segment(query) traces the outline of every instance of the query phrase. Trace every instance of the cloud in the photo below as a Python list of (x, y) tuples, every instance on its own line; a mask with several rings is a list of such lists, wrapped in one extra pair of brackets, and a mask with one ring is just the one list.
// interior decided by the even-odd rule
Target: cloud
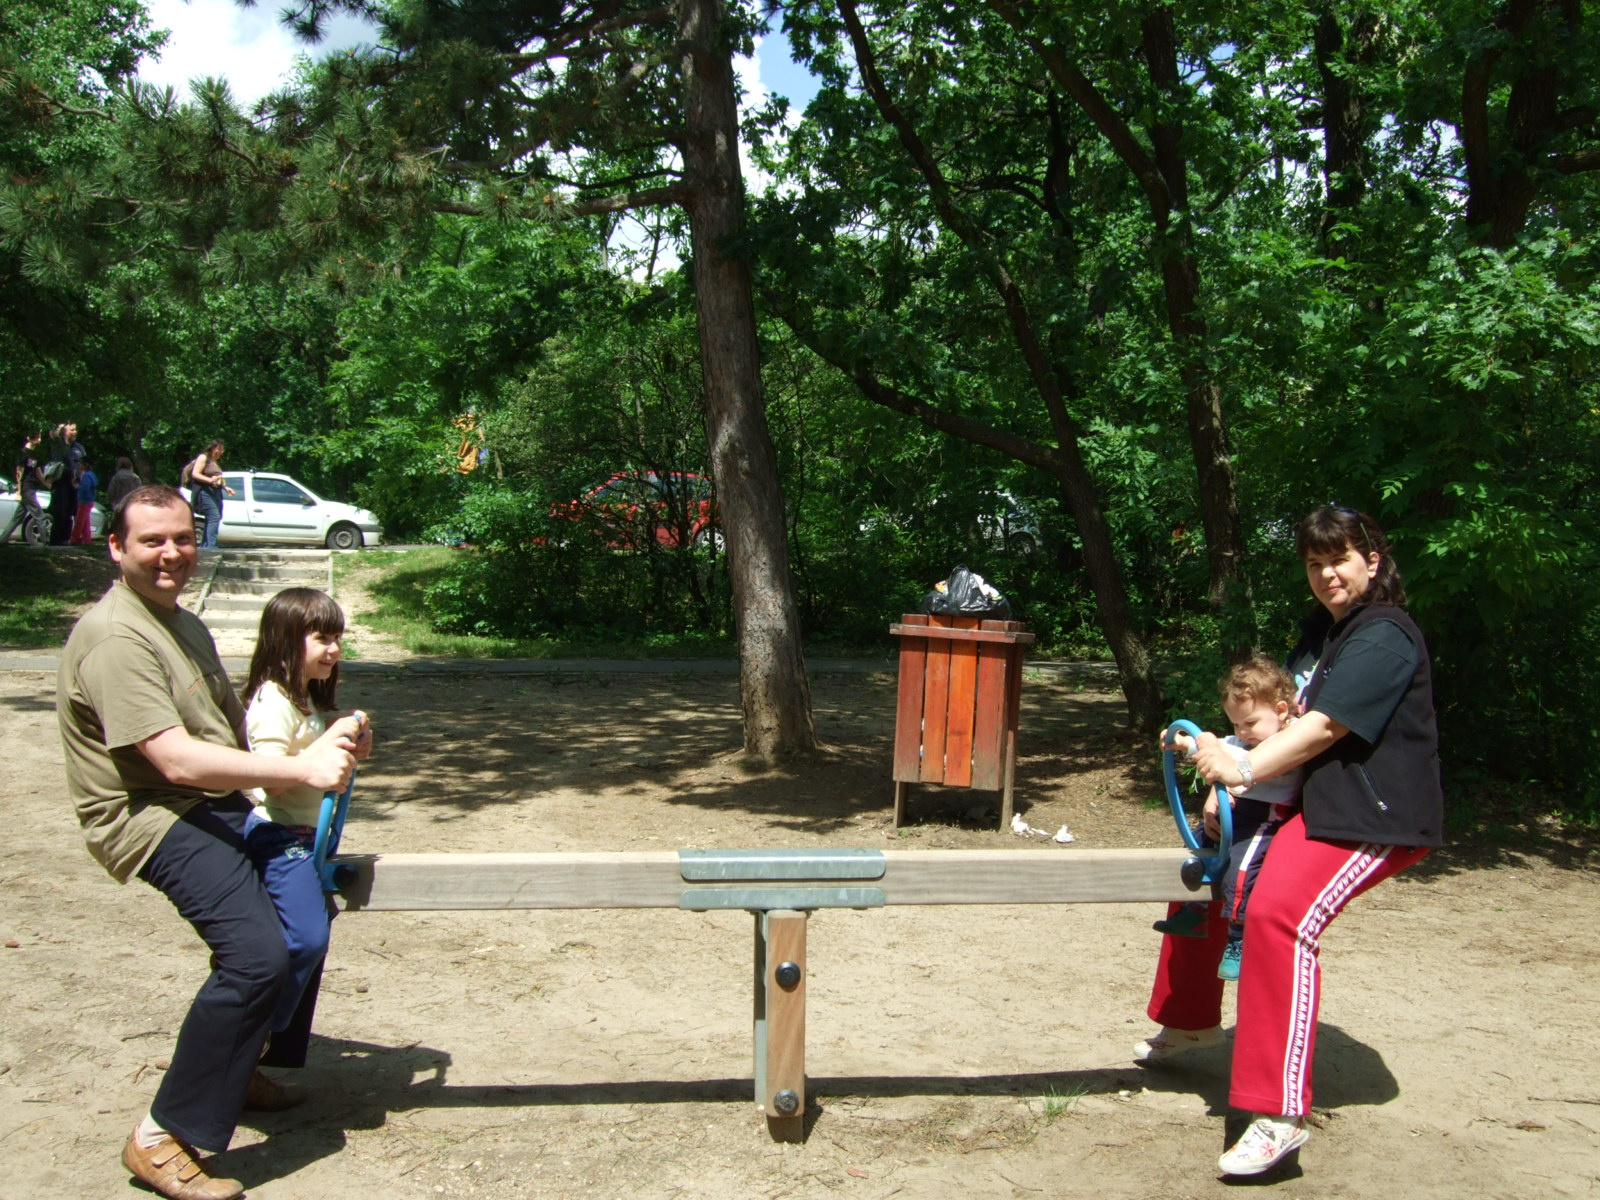
[(171, 31), (159, 60), (147, 59), (140, 64), (139, 78), (159, 86), (172, 86), (184, 97), (192, 80), (206, 76), (227, 78), (237, 101), (248, 106), (281, 84), (292, 68), (296, 57), (306, 50), (279, 21), (277, 10), (266, 5), (244, 10), (230, 0), (146, 0), (153, 26)]
[(145, 0), (153, 26), (171, 31), (159, 59), (148, 58), (141, 62), (138, 74), (143, 82), (175, 88), (184, 99), (192, 80), (205, 76), (226, 78), (237, 102), (247, 107), (287, 81), (298, 57), (317, 57), (376, 39), (370, 25), (344, 14), (328, 20), (323, 40), (315, 45), (300, 42), (281, 21), (279, 7), (267, 2), (246, 9), (233, 0)]

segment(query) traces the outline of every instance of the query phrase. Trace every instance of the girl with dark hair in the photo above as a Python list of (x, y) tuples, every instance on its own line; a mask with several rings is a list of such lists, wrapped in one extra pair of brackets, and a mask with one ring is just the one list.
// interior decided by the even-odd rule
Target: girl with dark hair
[[(314, 588), (291, 588), (274, 595), (264, 608), (244, 695), (250, 750), (261, 755), (294, 755), (327, 738), (345, 743), (359, 761), (371, 754), (371, 731), (365, 714), (359, 711), (329, 723), (325, 715), (335, 708), (344, 614), (330, 596)], [(257, 790), (252, 796), (257, 806), (245, 823), (245, 847), (277, 911), (290, 957), (290, 974), (279, 996), (263, 1066), (303, 1067), (323, 964), (328, 945), (332, 910), (318, 878), (312, 853), (324, 793), (304, 787)], [(276, 1110), (300, 1102), (302, 1094), (258, 1072), (251, 1086), (251, 1106)]]
[[(1197, 739), (1194, 763), (1206, 780), (1229, 787), (1253, 784), (1304, 766), (1303, 810), (1282, 824), (1266, 855), (1250, 899), (1238, 996), (1230, 1101), (1255, 1117), (1217, 1165), (1227, 1175), (1254, 1175), (1268, 1170), (1306, 1141), (1320, 985), (1320, 941), (1325, 929), (1356, 896), (1415, 863), (1442, 842), (1443, 805), (1430, 661), (1422, 634), (1403, 608), (1404, 590), (1384, 532), (1371, 517), (1350, 509), (1326, 506), (1311, 513), (1298, 526), (1296, 542), (1318, 610), (1307, 621), (1286, 666), (1304, 685), (1301, 720), (1239, 757), (1208, 733)], [(1151, 1063), (1221, 1042), (1221, 984), (1214, 976), (1226, 939), (1226, 923), (1214, 914), (1205, 940), (1165, 937), (1148, 1013), (1163, 1029), (1136, 1049), (1137, 1058)]]

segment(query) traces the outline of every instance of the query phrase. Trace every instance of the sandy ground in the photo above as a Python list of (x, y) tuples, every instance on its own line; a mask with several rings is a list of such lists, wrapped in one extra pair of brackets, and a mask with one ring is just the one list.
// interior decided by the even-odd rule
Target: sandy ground
[[(1132, 1066), (1157, 943), (1150, 904), (820, 911), (810, 925), (808, 1139), (774, 1144), (750, 1099), (750, 916), (647, 911), (349, 914), (337, 921), (303, 1107), (245, 1127), (217, 1167), (244, 1180), (255, 1200), (457, 1197), (854, 1197), (1213, 1197), (1228, 1191), (1213, 1163), (1238, 1122), (1226, 1109), (1227, 1051), (1209, 1051), (1162, 1070)], [(1071, 854), (1085, 846), (1174, 844), (1170, 820), (1156, 806), (1151, 757), (1120, 733), (1117, 698), (1052, 675), (1026, 679), (1018, 799), (1032, 825), (1075, 831), (1074, 846), (1025, 841), (962, 814), (994, 803), (987, 793), (939, 792), (915, 802), (916, 826), (897, 832), (889, 824), (893, 677), (819, 675), (814, 707), (829, 753), (795, 771), (748, 774), (729, 753), (739, 742), (736, 684), (730, 676), (424, 676), (403, 669), (350, 675), (342, 699), (372, 711), (382, 741), (362, 781), (345, 841), (347, 850), (674, 849), (685, 846), (1007, 847), (1020, 853)], [(1600, 905), (1592, 858), (1566, 844), (1532, 842), (1524, 850), (1445, 851), (1358, 902), (1327, 937), (1314, 1135), (1297, 1164), (1258, 1182), (1286, 1197), (1588, 1197), (1600, 1192), (1600, 1092), (1592, 935)], [(152, 1095), (188, 999), (206, 971), (204, 949), (156, 891), (138, 883), (119, 889), (86, 856), (65, 798), (49, 674), (0, 673), (8, 833), (0, 853), (0, 1134), (3, 1200), (133, 1195), (117, 1150)]]

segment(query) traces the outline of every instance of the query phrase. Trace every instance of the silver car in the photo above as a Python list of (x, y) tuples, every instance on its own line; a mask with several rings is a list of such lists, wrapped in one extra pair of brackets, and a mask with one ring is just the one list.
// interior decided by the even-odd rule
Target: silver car
[[(41, 494), (41, 500), (44, 505), (42, 517), (25, 520), (12, 536), (30, 545), (43, 545), (49, 543), (51, 531), (51, 518), (48, 506), (49, 494)], [(20, 496), (14, 492), (0, 493), (0, 530), (8, 529), (16, 508), (20, 503)], [(91, 536), (97, 539), (103, 537), (109, 524), (109, 511), (96, 501), (91, 513)]]
[(368, 510), (322, 498), (289, 476), (266, 472), (223, 472), (224, 485), (233, 493), (224, 497), (222, 518), (217, 539), (219, 544), (264, 543), (319, 545), (338, 550), (351, 550), (380, 544), (383, 530), (377, 517)]

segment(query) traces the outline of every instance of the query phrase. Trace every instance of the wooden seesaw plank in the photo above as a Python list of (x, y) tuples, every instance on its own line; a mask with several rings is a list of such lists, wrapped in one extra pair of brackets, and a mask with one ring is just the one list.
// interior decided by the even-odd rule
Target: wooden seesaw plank
[[(535, 852), (476, 854), (396, 854), (339, 856), (339, 863), (355, 868), (356, 879), (341, 890), (348, 911), (404, 911), (409, 910), (678, 908), (686, 892), (726, 889), (731, 881), (686, 881), (676, 852)], [(1183, 888), (1178, 869), (1188, 852), (1178, 849), (885, 851), (883, 877), (867, 881), (881, 891), (886, 905), (1082, 903), (1182, 901), (1206, 896)], [(784, 877), (783, 888), (838, 887), (837, 877), (814, 880)]]

